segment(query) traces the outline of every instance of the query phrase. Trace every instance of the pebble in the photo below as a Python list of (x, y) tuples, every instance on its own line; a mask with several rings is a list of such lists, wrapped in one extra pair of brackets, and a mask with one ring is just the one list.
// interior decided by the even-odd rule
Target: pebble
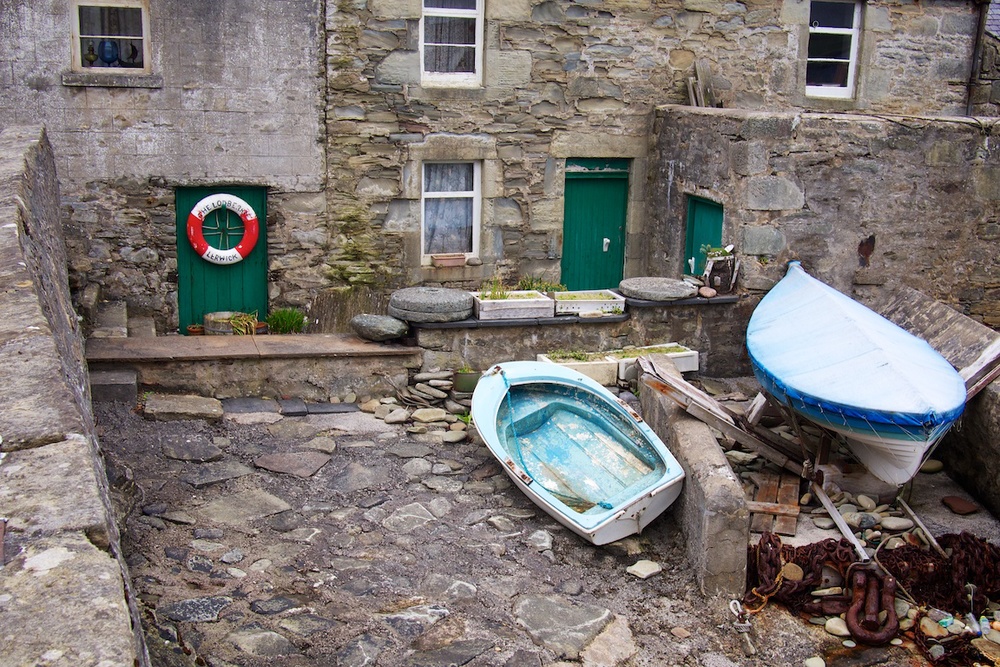
[(901, 532), (913, 528), (914, 522), (908, 518), (896, 517), (886, 517), (881, 519), (880, 523), (883, 530), (895, 532)]
[(626, 569), (626, 572), (641, 579), (646, 579), (662, 571), (662, 567), (654, 561), (648, 560), (640, 560)]
[(839, 586), (835, 586), (826, 588), (814, 590), (811, 595), (815, 597), (823, 597), (835, 595), (839, 595), (843, 594), (843, 588)]
[(834, 520), (827, 516), (815, 516), (812, 520), (814, 524), (817, 528), (824, 529), (830, 529), (834, 528), (836, 524), (835, 524)]
[(804, 667), (826, 667), (826, 661), (821, 657), (817, 656), (813, 656), (806, 659), (803, 664)]
[(839, 617), (833, 617), (827, 620), (824, 626), (826, 632), (832, 635), (840, 637), (850, 637), (850, 632), (847, 627), (845, 620)]
[(949, 634), (948, 629), (941, 626), (929, 616), (925, 616), (920, 619), (919, 628), (920, 630), (925, 636), (933, 638), (939, 638), (947, 636)]
[(847, 648), (853, 648), (857, 646), (857, 643), (854, 641), (849, 639), (844, 641), (843, 640), (842, 645)]
[(686, 628), (678, 626), (673, 628), (670, 630), (671, 634), (680, 639), (686, 639), (691, 637), (691, 632), (686, 629)]
[(878, 504), (874, 500), (867, 496), (860, 493), (856, 498), (856, 500), (861, 509), (867, 512), (871, 512), (874, 511)]
[(788, 562), (781, 568), (781, 575), (785, 580), (797, 582), (802, 581), (804, 573), (800, 566), (793, 562)]

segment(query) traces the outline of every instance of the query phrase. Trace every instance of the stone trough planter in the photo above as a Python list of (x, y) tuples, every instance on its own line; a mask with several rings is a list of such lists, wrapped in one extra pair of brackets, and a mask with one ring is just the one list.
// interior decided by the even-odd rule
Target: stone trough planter
[(623, 380), (637, 380), (637, 370), (634, 365), (636, 360), (639, 356), (659, 353), (668, 355), (681, 372), (693, 372), (699, 369), (699, 353), (676, 343), (664, 343), (664, 344), (645, 346), (625, 349), (606, 353), (608, 359), (614, 360), (617, 364), (617, 378)]
[(553, 353), (548, 354), (538, 354), (536, 360), (540, 361), (558, 364), (569, 368), (589, 377), (605, 386), (613, 386), (617, 383), (618, 373), (618, 361), (605, 357), (606, 353), (591, 353), (586, 355), (587, 359), (564, 358)]
[(609, 290), (585, 290), (578, 291), (554, 292), (555, 315), (566, 314), (578, 315), (592, 313), (600, 313), (619, 314), (625, 311), (625, 298)]
[(481, 296), (482, 292), (473, 292), (474, 304), (474, 315), (481, 320), (522, 319), (554, 317), (555, 302), (540, 292), (533, 290), (514, 290), (508, 292), (506, 299), (491, 299)]

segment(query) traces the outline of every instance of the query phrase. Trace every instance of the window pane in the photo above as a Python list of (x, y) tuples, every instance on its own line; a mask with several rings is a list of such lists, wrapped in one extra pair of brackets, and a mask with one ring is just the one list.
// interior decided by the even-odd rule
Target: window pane
[(142, 12), (140, 8), (79, 6), (80, 34), (88, 36), (123, 36), (142, 37)]
[(849, 60), (851, 55), (852, 36), (848, 35), (842, 35), (818, 33), (812, 33), (809, 38), (808, 59), (826, 59)]
[(812, 2), (810, 12), (810, 25), (817, 27), (844, 28), (852, 28), (854, 19), (855, 7), (854, 3), (830, 2)]
[(424, 222), (424, 254), (472, 252), (473, 228), (473, 199), (471, 198), (425, 199)]
[(425, 165), (423, 189), (425, 193), (442, 192), (472, 192), (474, 188), (474, 165), (470, 163), (429, 163)]
[(810, 62), (807, 64), (806, 81), (807, 85), (822, 86), (833, 86), (846, 87), (849, 68), (848, 63), (824, 62)]
[(424, 39), (426, 44), (474, 45), (476, 41), (476, 19), (467, 18), (434, 17), (424, 17)]
[(119, 39), (98, 39), (91, 37), (85, 37), (80, 40), (81, 63), (83, 67), (110, 67), (143, 68), (143, 48), (141, 40)]
[(431, 8), (458, 9), (472, 10), (476, 10), (476, 0), (424, 0), (424, 8)]
[(457, 73), (475, 73), (475, 49), (463, 47), (429, 47), (425, 47), (425, 71), (430, 72)]

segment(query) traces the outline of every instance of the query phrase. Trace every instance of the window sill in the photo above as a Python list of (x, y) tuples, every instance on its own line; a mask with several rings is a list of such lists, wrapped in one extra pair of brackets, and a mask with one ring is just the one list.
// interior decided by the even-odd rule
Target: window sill
[(163, 79), (162, 75), (146, 74), (92, 73), (88, 72), (63, 72), (61, 79), (62, 85), (74, 87), (138, 88), (163, 88)]

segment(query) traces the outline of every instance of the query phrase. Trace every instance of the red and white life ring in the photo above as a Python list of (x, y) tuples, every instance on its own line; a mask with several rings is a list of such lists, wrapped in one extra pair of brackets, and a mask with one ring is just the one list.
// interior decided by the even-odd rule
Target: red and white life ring
[[(193, 208), (189, 214), (187, 222), (187, 236), (195, 252), (202, 258), (212, 263), (222, 265), (235, 264), (248, 256), (255, 246), (259, 236), (259, 221), (253, 208), (241, 198), (228, 194), (213, 194), (202, 199)], [(244, 233), (239, 243), (231, 249), (224, 250), (211, 246), (204, 237), (203, 224), (206, 215), (212, 211), (223, 207), (233, 211), (239, 215), (244, 225)]]

